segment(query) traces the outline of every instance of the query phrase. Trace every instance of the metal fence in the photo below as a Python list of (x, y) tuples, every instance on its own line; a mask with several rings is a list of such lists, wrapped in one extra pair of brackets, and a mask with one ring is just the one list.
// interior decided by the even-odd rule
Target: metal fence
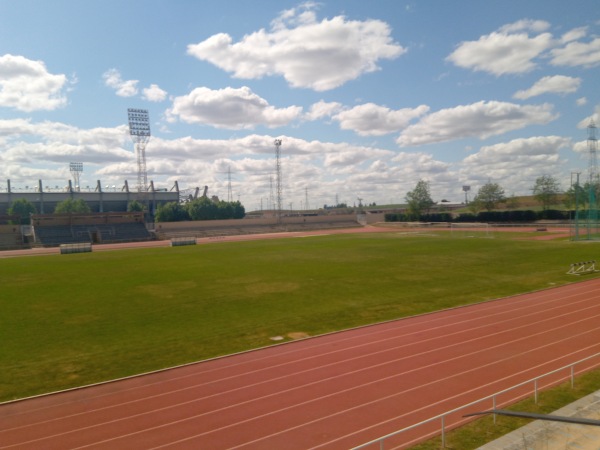
[[(446, 432), (450, 429), (465, 423), (470, 419), (462, 419), (449, 424), (448, 418), (461, 412), (465, 414), (474, 412), (472, 407), (480, 405), (480, 412), (482, 403), (488, 402), (484, 409), (496, 409), (502, 405), (506, 405), (527, 397), (533, 394), (535, 403), (537, 404), (540, 388), (556, 385), (569, 379), (572, 387), (574, 387), (576, 371), (576, 366), (592, 363), (579, 371), (581, 373), (600, 366), (600, 352), (583, 359), (559, 368), (495, 393), (415, 424), (352, 448), (352, 450), (367, 449), (374, 449), (385, 450), (385, 443), (410, 431), (425, 427), (430, 424), (439, 423), (439, 432), (429, 432), (419, 438), (400, 444), (396, 443), (396, 448), (402, 448), (434, 436), (441, 435), (442, 448), (446, 448)], [(498, 402), (499, 396), (527, 388), (527, 393), (519, 395), (509, 401)], [(548, 381), (545, 386), (541, 386), (542, 382), (552, 377), (552, 381)], [(494, 423), (496, 423), (496, 417), (494, 413)]]

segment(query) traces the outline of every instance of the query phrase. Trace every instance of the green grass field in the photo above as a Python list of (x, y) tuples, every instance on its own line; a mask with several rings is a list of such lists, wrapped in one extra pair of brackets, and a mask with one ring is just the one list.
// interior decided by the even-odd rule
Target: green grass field
[(495, 239), (459, 239), (444, 232), (419, 235), (396, 233), (339, 235), (148, 249), (0, 259), (0, 339), (0, 401), (83, 385), (273, 344), (271, 337), (294, 333), (319, 334), (579, 281), (581, 277), (566, 275), (570, 263), (595, 259), (596, 244), (561, 240), (535, 241), (514, 233), (496, 233)]

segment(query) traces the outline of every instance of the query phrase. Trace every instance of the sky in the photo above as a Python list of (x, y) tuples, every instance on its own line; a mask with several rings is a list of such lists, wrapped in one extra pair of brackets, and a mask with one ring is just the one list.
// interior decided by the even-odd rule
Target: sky
[(120, 190), (126, 179), (132, 189), (137, 185), (138, 169), (135, 144), (129, 132), (127, 108), (137, 108), (149, 111), (151, 136), (145, 147), (147, 175), (157, 189), (172, 189), (176, 181), (182, 191), (208, 186), (208, 195), (241, 202), (248, 211), (272, 208), (276, 194), (275, 139), (279, 139), (283, 207), (298, 210), (345, 203), (349, 205), (401, 203), (420, 180), (428, 181), (433, 201), (464, 202), (464, 186), (470, 186), (469, 201), (487, 182), (498, 183), (508, 196), (531, 195), (537, 177), (554, 176), (566, 191), (579, 172), (582, 181), (589, 175), (589, 122), (600, 124), (600, 17), (597, 0), (418, 0), (339, 0), (331, 1), (247, 0), (0, 0), (0, 192), (10, 183), (13, 191), (31, 189), (41, 180), (48, 189), (63, 189), (72, 178), (70, 162), (82, 163), (81, 190), (94, 189), (99, 179), (103, 188)]

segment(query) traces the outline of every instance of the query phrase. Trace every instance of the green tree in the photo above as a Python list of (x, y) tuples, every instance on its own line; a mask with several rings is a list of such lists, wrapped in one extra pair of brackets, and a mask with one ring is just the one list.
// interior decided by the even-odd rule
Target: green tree
[(482, 210), (483, 208), (481, 201), (476, 198), (473, 199), (473, 200), (469, 202), (467, 206), (469, 211), (474, 214), (476, 214)]
[(490, 211), (494, 209), (501, 203), (505, 202), (506, 200), (504, 189), (497, 183), (489, 182), (479, 188), (478, 192), (473, 201), (487, 211)]
[(200, 197), (186, 204), (186, 210), (191, 220), (220, 220), (242, 218), (245, 216), (245, 210), (239, 201), (234, 202), (218, 201), (214, 201), (206, 197)]
[(533, 189), (533, 193), (536, 200), (541, 204), (544, 211), (549, 209), (550, 206), (558, 203), (558, 196), (561, 191), (560, 185), (558, 181), (555, 177), (548, 175), (544, 175), (537, 178)]
[(190, 202), (186, 204), (186, 209), (189, 216), (191, 220), (214, 220), (218, 218), (217, 212), (218, 208), (217, 204), (207, 197), (203, 196), (195, 199)]
[(233, 213), (232, 218), (235, 219), (241, 219), (245, 217), (245, 210), (244, 206), (239, 202), (241, 201), (236, 201), (231, 203), (233, 209)]
[(520, 203), (517, 197), (513, 194), (512, 194), (506, 201), (507, 208), (514, 210), (518, 209), (520, 205)]
[(8, 214), (18, 216), (20, 217), (19, 222), (21, 224), (30, 224), (30, 215), (37, 212), (34, 204), (25, 198), (21, 198), (14, 201), (8, 209)]
[(405, 198), (408, 204), (408, 214), (412, 219), (419, 220), (419, 218), (423, 213), (428, 211), (435, 203), (432, 199), (430, 193), (430, 187), (428, 182), (420, 179), (413, 190), (408, 192)]
[(158, 206), (155, 215), (155, 222), (175, 222), (180, 221), (189, 220), (189, 217), (185, 209), (182, 205), (177, 202), (169, 202)]
[(133, 200), (128, 203), (127, 207), (127, 211), (130, 212), (142, 212), (146, 209), (144, 204), (137, 200)]
[(223, 219), (229, 219), (233, 218), (233, 204), (232, 202), (228, 202), (221, 200), (216, 204), (217, 208), (216, 212), (217, 218), (218, 219), (222, 220)]
[(83, 199), (79, 199), (75, 200), (71, 198), (58, 203), (55, 208), (54, 212), (55, 214), (64, 213), (87, 213), (91, 212), (91, 208), (89, 206)]
[(589, 199), (589, 195), (584, 186), (582, 186), (579, 184), (574, 184), (566, 191), (563, 200), (563, 202), (566, 208), (575, 210), (576, 208), (580, 209), (584, 209), (587, 205)]

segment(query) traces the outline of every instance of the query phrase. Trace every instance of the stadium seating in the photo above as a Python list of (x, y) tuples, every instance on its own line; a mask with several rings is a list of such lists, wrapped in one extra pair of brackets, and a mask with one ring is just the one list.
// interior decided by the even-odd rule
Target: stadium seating
[(102, 243), (126, 242), (151, 240), (152, 237), (143, 223), (117, 223), (113, 224), (77, 225), (67, 225), (34, 227), (35, 244), (42, 246), (58, 246), (61, 244), (80, 243), (84, 242), (97, 244)]
[(23, 248), (23, 238), (19, 230), (14, 232), (0, 232), (0, 250), (4, 250), (13, 249)]

